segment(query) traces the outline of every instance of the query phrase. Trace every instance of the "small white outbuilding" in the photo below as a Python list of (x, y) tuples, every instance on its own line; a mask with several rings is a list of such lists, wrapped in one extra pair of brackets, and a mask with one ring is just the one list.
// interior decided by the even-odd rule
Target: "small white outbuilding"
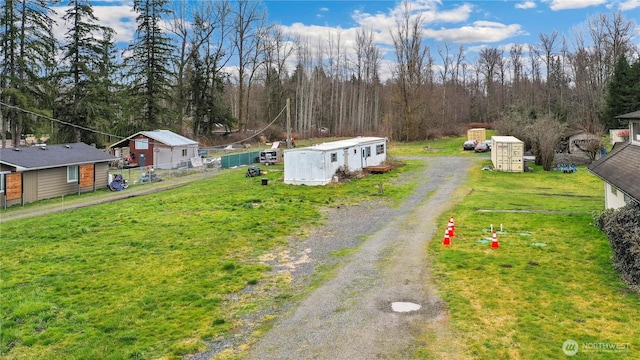
[(355, 138), (319, 144), (308, 147), (284, 150), (284, 183), (296, 185), (325, 185), (331, 182), (338, 169), (342, 167), (350, 171), (359, 171), (366, 167), (379, 165), (386, 161), (387, 147), (387, 139), (378, 137), (359, 137)]

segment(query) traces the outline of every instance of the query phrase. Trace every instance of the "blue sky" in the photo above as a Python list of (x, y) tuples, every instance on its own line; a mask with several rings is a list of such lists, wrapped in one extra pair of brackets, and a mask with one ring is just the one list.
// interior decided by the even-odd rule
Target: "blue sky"
[[(432, 56), (438, 61), (438, 49), (448, 43), (450, 51), (457, 52), (459, 45), (464, 45), (468, 58), (472, 58), (484, 47), (504, 48), (506, 55), (511, 44), (538, 44), (540, 33), (550, 35), (554, 30), (558, 32), (560, 41), (563, 36), (573, 40), (575, 31), (585, 33), (587, 20), (599, 14), (609, 15), (620, 10), (626, 19), (640, 22), (640, 0), (540, 0), (536, 1), (518, 0), (455, 1), (441, 0), (410, 0), (414, 14), (420, 14), (424, 20), (425, 44), (430, 47)], [(392, 49), (391, 32), (400, 13), (400, 2), (377, 0), (360, 1), (264, 0), (269, 22), (281, 25), (285, 34), (302, 36), (312, 48), (326, 43), (328, 38), (338, 35), (347, 50), (355, 37), (357, 29), (366, 29), (374, 32), (376, 42), (383, 51), (383, 56), (391, 61)], [(132, 11), (132, 0), (108, 0), (94, 3), (94, 11), (102, 23), (115, 29), (118, 41), (125, 43), (132, 39), (135, 29), (135, 15)], [(640, 32), (636, 31), (635, 44), (640, 45)], [(57, 13), (62, 14), (65, 8), (60, 7)]]

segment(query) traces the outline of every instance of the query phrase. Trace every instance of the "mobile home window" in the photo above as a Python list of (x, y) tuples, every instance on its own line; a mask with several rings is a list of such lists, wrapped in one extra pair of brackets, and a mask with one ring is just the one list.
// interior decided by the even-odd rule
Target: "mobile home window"
[(337, 162), (337, 153), (331, 153), (331, 162)]
[(182, 149), (182, 156), (187, 156), (187, 149)]
[(68, 166), (67, 169), (67, 182), (77, 182), (79, 177), (79, 166)]
[(376, 145), (376, 155), (379, 155), (384, 153), (384, 144), (378, 144), (380, 145)]
[(362, 149), (363, 155), (364, 158), (372, 156), (371, 155), (371, 149), (370, 147), (366, 147)]

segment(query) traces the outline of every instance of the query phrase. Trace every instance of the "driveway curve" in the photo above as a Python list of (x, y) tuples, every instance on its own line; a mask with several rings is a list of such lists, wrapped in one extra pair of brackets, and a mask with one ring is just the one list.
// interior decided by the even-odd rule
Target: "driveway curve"
[[(341, 213), (333, 219), (341, 223), (331, 232), (334, 238), (345, 236), (367, 236), (367, 238), (345, 262), (335, 276), (308, 295), (305, 299), (277, 321), (269, 331), (251, 346), (244, 359), (409, 359), (414, 356), (419, 335), (426, 329), (437, 334), (448, 332), (446, 306), (438, 296), (432, 281), (426, 246), (430, 238), (438, 240), (439, 232), (447, 224), (436, 224), (436, 220), (451, 206), (455, 190), (463, 183), (467, 171), (478, 159), (459, 157), (424, 157), (428, 167), (412, 181), (417, 181), (419, 187), (399, 208), (388, 213), (378, 208), (359, 209), (357, 205), (354, 213)], [(392, 303), (407, 303), (419, 305), (420, 309), (413, 311), (394, 311)], [(455, 349), (449, 347), (447, 357), (456, 358)], [(345, 229), (353, 225), (360, 234)], [(331, 236), (324, 235), (322, 241), (331, 241)], [(370, 224), (353, 224), (352, 221)], [(348, 234), (343, 234), (340, 227)]]

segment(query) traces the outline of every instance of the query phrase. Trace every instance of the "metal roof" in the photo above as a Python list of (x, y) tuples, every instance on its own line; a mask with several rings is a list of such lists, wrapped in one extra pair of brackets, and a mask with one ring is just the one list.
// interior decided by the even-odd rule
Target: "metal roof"
[(114, 156), (104, 151), (83, 143), (74, 143), (70, 144), (63, 144), (36, 146), (13, 148), (0, 148), (0, 163), (14, 168), (18, 171), (34, 170), (92, 163), (107, 162), (115, 160)]
[(196, 145), (199, 143), (195, 141), (173, 132), (169, 130), (156, 130), (152, 131), (142, 131), (128, 137), (116, 143), (111, 145), (110, 148), (117, 147), (124, 147), (128, 146), (129, 140), (134, 138), (140, 135), (147, 137), (165, 145), (172, 147), (186, 146), (191, 145)]
[(634, 199), (640, 202), (640, 146), (628, 143), (617, 143), (611, 152), (591, 164), (588, 170), (603, 180)]
[(385, 138), (373, 137), (358, 137), (356, 138), (341, 140), (319, 144), (308, 147), (302, 148), (293, 149), (289, 149), (286, 151), (297, 150), (327, 151), (341, 149), (361, 145), (365, 145), (373, 143), (381, 142), (386, 140)]

